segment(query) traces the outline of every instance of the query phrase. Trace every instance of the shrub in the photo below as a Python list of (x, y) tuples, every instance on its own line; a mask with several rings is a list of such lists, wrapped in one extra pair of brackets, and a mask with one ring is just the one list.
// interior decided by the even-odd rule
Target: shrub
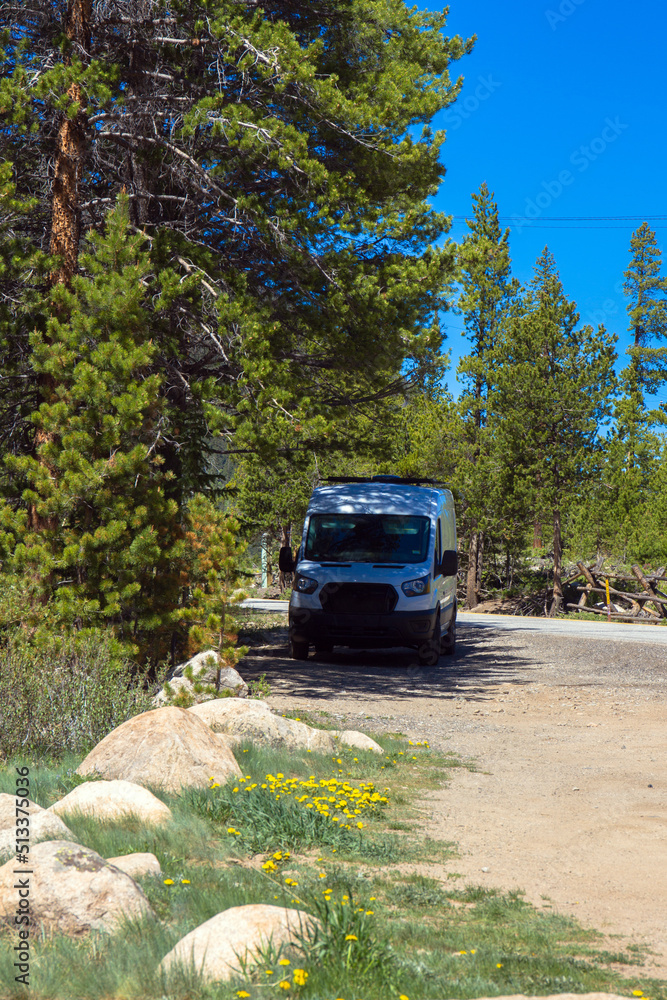
[(67, 752), (86, 753), (114, 728), (132, 716), (150, 708), (152, 692), (133, 673), (133, 668), (120, 645), (106, 629), (93, 629), (77, 632), (41, 633), (37, 642), (21, 629), (14, 629), (4, 634), (0, 648), (0, 753), (5, 757), (18, 754), (48, 756)]

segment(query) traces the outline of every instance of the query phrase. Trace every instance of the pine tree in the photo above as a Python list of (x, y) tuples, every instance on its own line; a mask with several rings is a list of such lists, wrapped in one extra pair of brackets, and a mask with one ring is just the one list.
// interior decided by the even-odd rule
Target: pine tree
[(630, 245), (632, 257), (629, 267), (625, 274), (624, 291), (629, 300), (627, 309), (630, 321), (629, 329), (633, 337), (633, 344), (629, 351), (631, 361), (624, 375), (630, 393), (654, 393), (659, 385), (667, 379), (667, 347), (657, 347), (656, 343), (667, 338), (667, 277), (660, 276), (662, 251), (658, 248), (655, 234), (645, 222), (632, 236)]
[(667, 278), (661, 276), (661, 253), (654, 233), (645, 222), (632, 236), (630, 245), (631, 261), (625, 275), (624, 289), (628, 300), (629, 331), (632, 337), (632, 346), (628, 349), (629, 361), (621, 373), (621, 394), (616, 403), (614, 433), (608, 443), (608, 461), (606, 471), (607, 494), (605, 498), (606, 523), (605, 538), (606, 544), (625, 561), (631, 552), (636, 552), (636, 540), (643, 535), (644, 503), (649, 484), (655, 472), (659, 444), (652, 426), (665, 421), (665, 415), (659, 411), (648, 411), (645, 395), (655, 393), (667, 377), (667, 348), (658, 346), (667, 335)]
[(458, 375), (464, 386), (459, 404), (466, 428), (465, 450), (460, 467), (462, 491), (466, 502), (465, 520), (468, 537), (468, 567), (466, 591), (466, 607), (477, 605), (482, 575), (485, 533), (494, 521), (488, 503), (489, 476), (488, 459), (491, 446), (487, 429), (487, 411), (491, 374), (491, 360), (504, 317), (517, 290), (517, 282), (511, 279), (511, 263), (509, 251), (509, 228), (502, 232), (498, 219), (498, 207), (485, 182), (478, 194), (473, 195), (473, 218), (467, 222), (470, 231), (458, 249), (458, 263), (462, 291), (458, 305), (464, 317), (466, 335), (471, 343), (471, 353), (460, 360)]
[[(258, 8), (254, 0), (213, 0), (205, 5), (139, 0), (130, 9), (120, 0), (58, 0), (44, 5), (2, 4), (8, 35), (0, 72), (0, 152), (14, 166), (19, 192), (37, 196), (40, 207), (17, 226), (37, 244), (59, 256), (53, 272), (66, 283), (75, 270), (78, 233), (103, 228), (104, 216), (121, 190), (128, 194), (131, 225), (150, 237), (153, 266), (197, 277), (201, 294), (172, 315), (169, 339), (159, 344), (153, 361), (175, 416), (169, 438), (160, 445), (168, 467), (179, 477), (188, 445), (184, 422), (198, 410), (198, 425), (239, 451), (313, 447), (335, 416), (353, 405), (376, 406), (422, 375), (440, 349), (438, 317), (453, 270), (451, 250), (436, 248), (448, 223), (427, 204), (444, 174), (439, 157), (444, 136), (427, 128), (434, 115), (456, 98), (461, 84), (449, 78), (449, 64), (471, 48), (472, 42), (444, 35), (446, 15), (413, 10), (391, 0), (268, 1)], [(55, 150), (55, 185), (51, 192), (42, 184)]]
[(552, 615), (562, 608), (563, 598), (561, 578), (563, 544), (562, 527), (564, 513), (582, 494), (588, 482), (598, 474), (601, 454), (600, 428), (611, 409), (615, 380), (613, 368), (615, 338), (600, 327), (595, 332), (589, 325), (579, 329), (575, 304), (566, 299), (553, 257), (546, 247), (535, 265), (535, 275), (523, 298), (522, 308), (507, 325), (498, 350), (497, 386), (493, 391), (492, 408), (498, 446), (524, 487), (529, 510), (538, 521), (551, 523), (553, 544), (553, 586)]
[(169, 274), (154, 275), (143, 237), (129, 234), (127, 198), (109, 215), (107, 232), (90, 237), (90, 249), (80, 257), (82, 273), (73, 277), (70, 288), (59, 282), (50, 293), (51, 312), (44, 331), (34, 330), (31, 339), (33, 372), (53, 379), (54, 394), (39, 405), (31, 420), (37, 430), (47, 430), (33, 452), (6, 456), (7, 473), (25, 508), (39, 515), (29, 521), (12, 555), (12, 567), (40, 579), (45, 600), (53, 601), (57, 620), (80, 627), (113, 623), (122, 638), (141, 648), (155, 641), (153, 655), (160, 653), (158, 636), (166, 637), (178, 596), (178, 507), (169, 496), (169, 472), (164, 471), (158, 445), (164, 430), (164, 406), (159, 375), (151, 372), (159, 327), (154, 318), (171, 293)]

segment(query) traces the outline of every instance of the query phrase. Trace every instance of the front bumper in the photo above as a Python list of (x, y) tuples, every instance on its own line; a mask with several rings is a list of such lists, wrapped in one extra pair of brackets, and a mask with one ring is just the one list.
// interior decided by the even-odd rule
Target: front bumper
[(418, 648), (432, 638), (436, 622), (437, 609), (393, 612), (385, 615), (369, 614), (336, 614), (314, 609), (289, 606), (289, 634), (292, 641), (349, 646), (355, 648), (386, 648), (400, 646)]

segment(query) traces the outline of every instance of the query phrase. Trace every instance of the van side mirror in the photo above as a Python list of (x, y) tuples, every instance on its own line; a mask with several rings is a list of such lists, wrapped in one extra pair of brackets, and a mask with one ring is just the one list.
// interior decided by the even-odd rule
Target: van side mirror
[(440, 572), (445, 576), (455, 576), (458, 571), (458, 555), (456, 550), (446, 550), (443, 553), (440, 565)]
[(279, 555), (279, 570), (283, 573), (292, 573), (295, 568), (295, 560), (293, 559), (291, 547), (285, 546), (280, 548)]

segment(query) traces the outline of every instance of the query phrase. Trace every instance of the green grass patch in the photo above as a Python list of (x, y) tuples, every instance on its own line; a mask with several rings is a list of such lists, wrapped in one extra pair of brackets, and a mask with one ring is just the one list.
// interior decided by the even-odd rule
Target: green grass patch
[[(252, 1000), (281, 996), (318, 1000), (397, 1000), (402, 995), (417, 1000), (439, 997), (603, 991), (629, 995), (639, 989), (651, 1000), (667, 1000), (667, 985), (642, 977), (642, 950), (608, 951), (601, 937), (567, 917), (531, 907), (519, 893), (463, 884), (452, 870), (440, 880), (404, 869), (408, 862), (447, 862), (453, 845), (428, 840), (415, 829), (421, 792), (440, 786), (461, 759), (412, 744), (395, 734), (377, 737), (385, 752), (382, 756), (341, 748), (335, 756), (296, 751), (282, 752), (243, 745), (236, 751), (245, 779), (224, 786), (190, 790), (179, 796), (156, 793), (172, 808), (173, 822), (152, 829), (132, 819), (103, 824), (82, 816), (65, 817), (76, 839), (107, 857), (146, 851), (156, 854), (163, 874), (138, 878), (155, 915), (123, 925), (114, 935), (94, 934), (78, 940), (60, 937), (38, 938), (32, 943), (31, 996), (40, 1000), (236, 1000), (242, 992)], [(302, 908), (318, 918), (317, 932), (276, 953), (269, 948), (231, 983), (206, 985), (194, 969), (175, 969), (165, 976), (159, 969), (160, 960), (187, 933), (221, 911), (252, 902)], [(74, 773), (79, 758), (71, 757), (56, 763), (31, 764), (31, 795), (45, 807), (81, 781)], [(0, 932), (0, 997), (25, 996), (25, 988), (14, 982), (13, 932)], [(14, 791), (13, 761), (0, 770), (0, 790)], [(635, 967), (637, 976), (627, 980), (613, 966)]]

